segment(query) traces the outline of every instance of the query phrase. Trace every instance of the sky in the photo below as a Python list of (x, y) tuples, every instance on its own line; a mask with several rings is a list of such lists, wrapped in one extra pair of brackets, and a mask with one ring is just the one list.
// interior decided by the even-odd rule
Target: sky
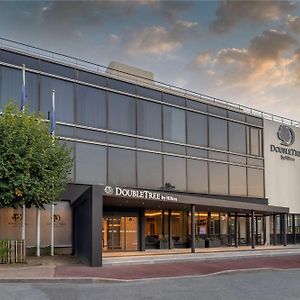
[(153, 72), (156, 80), (229, 101), (300, 121), (300, 1), (180, 1), (138, 0), (118, 1), (0, 1), (0, 37), (9, 39), (80, 58), (106, 66), (111, 61), (117, 61)]

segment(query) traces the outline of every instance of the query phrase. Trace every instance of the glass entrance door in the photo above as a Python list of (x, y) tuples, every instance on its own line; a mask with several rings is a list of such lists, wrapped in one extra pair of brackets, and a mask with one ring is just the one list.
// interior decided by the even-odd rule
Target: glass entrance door
[(137, 250), (137, 217), (108, 216), (102, 219), (102, 245), (103, 251), (133, 251)]

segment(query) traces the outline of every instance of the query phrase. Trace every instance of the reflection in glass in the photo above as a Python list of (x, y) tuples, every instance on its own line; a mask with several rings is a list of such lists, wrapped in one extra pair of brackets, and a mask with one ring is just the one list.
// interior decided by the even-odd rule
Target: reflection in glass
[(228, 165), (219, 163), (209, 163), (209, 176), (210, 190), (209, 188), (210, 193), (215, 194), (228, 194)]
[(106, 164), (107, 160), (106, 155), (106, 147), (96, 145), (81, 143), (76, 143), (76, 183), (97, 184), (106, 184), (106, 168), (107, 168)]
[(185, 135), (185, 111), (180, 109), (175, 108), (166, 106), (164, 106), (163, 111), (164, 122), (163, 126), (164, 130), (164, 138), (168, 140), (174, 141), (181, 142), (185, 143), (186, 138)]
[(138, 186), (142, 188), (156, 189), (160, 189), (162, 186), (162, 157), (160, 154), (156, 154), (143, 152), (137, 152), (137, 170), (138, 182)]
[(228, 122), (229, 140), (229, 151), (246, 154), (246, 126), (241, 124), (232, 122)]
[(211, 148), (221, 149), (226, 151), (228, 147), (227, 142), (227, 121), (220, 119), (212, 117), (209, 117), (209, 143)]
[(259, 169), (247, 168), (248, 176), (248, 196), (257, 197), (264, 197), (264, 186), (263, 181), (264, 183), (263, 174), (263, 170)]
[(230, 194), (233, 195), (246, 196), (247, 194), (246, 175), (246, 168), (237, 166), (229, 165), (229, 169), (230, 189)]
[(189, 144), (202, 146), (206, 146), (208, 145), (207, 136), (207, 116), (191, 112), (187, 112), (187, 143)]
[(164, 188), (167, 190), (172, 190), (185, 191), (186, 189), (186, 159), (184, 158), (175, 157), (171, 156), (166, 156), (165, 154), (164, 159)]
[(130, 97), (114, 93), (108, 93), (108, 100), (109, 108), (108, 119), (108, 123), (109, 129), (128, 133), (132, 134), (136, 134), (136, 118), (135, 99)]
[(108, 148), (108, 184), (111, 185), (134, 187), (136, 186), (136, 169), (135, 152), (130, 150), (121, 149), (113, 148)]
[(161, 105), (159, 104), (149, 102), (140, 100), (138, 100), (138, 117), (137, 115), (138, 121), (138, 135), (146, 136), (161, 139), (162, 137), (162, 122)]
[(77, 117), (76, 122), (78, 124), (92, 127), (101, 128), (106, 128), (106, 106), (105, 91), (93, 88), (80, 85), (77, 85), (76, 110)]
[(208, 163), (205, 161), (187, 159), (187, 184), (188, 190), (189, 192), (202, 193), (208, 193)]

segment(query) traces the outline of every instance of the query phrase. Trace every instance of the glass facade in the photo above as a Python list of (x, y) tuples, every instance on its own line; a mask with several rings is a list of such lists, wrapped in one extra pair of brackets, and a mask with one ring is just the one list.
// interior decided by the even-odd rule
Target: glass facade
[[(264, 163), (262, 147), (263, 132), (262, 127), (262, 119), (171, 94), (119, 80), (41, 60), (1, 51), (1, 60), (14, 64), (16, 68), (0, 66), (0, 84), (1, 108), (11, 97), (20, 102), (22, 79), (22, 73), (19, 67), (23, 62), (34, 70), (26, 73), (28, 104), (31, 111), (41, 111), (47, 116), (51, 106), (51, 91), (56, 90), (56, 104), (57, 134), (63, 139), (73, 139), (67, 143), (72, 148), (75, 159), (72, 181), (76, 183), (97, 184), (105, 184), (154, 189), (174, 190), (184, 192), (264, 198)], [(65, 79), (53, 78), (58, 75)]]

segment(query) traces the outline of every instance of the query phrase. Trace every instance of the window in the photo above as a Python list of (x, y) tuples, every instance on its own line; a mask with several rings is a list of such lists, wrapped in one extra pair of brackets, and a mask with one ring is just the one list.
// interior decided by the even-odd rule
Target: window
[(247, 194), (246, 174), (246, 168), (244, 167), (230, 165), (229, 168), (229, 176), (230, 186), (229, 190), (231, 195), (246, 196)]
[(136, 134), (136, 116), (135, 99), (130, 97), (115, 93), (108, 93), (108, 98), (109, 108), (108, 119), (109, 129), (128, 133), (132, 134)]
[(221, 108), (216, 106), (212, 106), (208, 105), (208, 112), (213, 114), (225, 117), (227, 117), (227, 113), (226, 109)]
[(106, 106), (105, 91), (93, 88), (80, 85), (77, 85), (76, 111), (77, 118), (76, 119), (77, 124), (93, 127), (100, 128), (106, 128)]
[(185, 158), (175, 157), (165, 155), (164, 158), (164, 187), (165, 189), (181, 191), (185, 191), (186, 189), (186, 160)]
[(189, 108), (204, 112), (207, 112), (207, 105), (197, 101), (193, 101), (188, 99), (186, 102), (186, 106)]
[(215, 148), (218, 149), (227, 150), (227, 121), (220, 119), (212, 117), (209, 117), (209, 143), (211, 148)]
[(108, 148), (108, 184), (113, 185), (117, 185), (131, 187), (136, 187), (136, 166), (135, 153), (134, 151), (114, 148)]
[(228, 111), (228, 118), (233, 119), (240, 121), (246, 122), (245, 121), (246, 118), (243, 114), (232, 111)]
[(205, 161), (187, 159), (187, 184), (188, 190), (189, 192), (202, 193), (208, 193), (208, 163)]
[(52, 90), (55, 90), (56, 94), (55, 112), (56, 120), (65, 122), (70, 123), (74, 123), (74, 87), (73, 83), (65, 81), (42, 76), (41, 79), (41, 98), (40, 109), (45, 115), (47, 117), (52, 108)]
[(164, 106), (163, 112), (163, 116), (164, 139), (179, 142), (185, 143), (186, 139), (185, 134), (185, 111), (180, 109), (175, 108), (166, 106)]
[(246, 154), (246, 126), (241, 124), (232, 122), (228, 122), (229, 138), (229, 151)]
[(261, 151), (260, 147), (261, 143), (261, 130), (259, 129), (250, 127), (249, 129), (250, 139), (250, 153), (251, 155), (255, 155), (259, 156), (261, 155)]
[(257, 118), (253, 116), (247, 116), (246, 118), (247, 122), (252, 124), (255, 125), (263, 126), (263, 119)]
[(195, 145), (206, 146), (208, 145), (207, 136), (207, 116), (191, 112), (187, 112), (187, 143), (190, 144)]
[(146, 88), (139, 86), (137, 86), (137, 94), (144, 97), (150, 98), (156, 100), (161, 101), (161, 92), (156, 90)]
[(263, 170), (259, 169), (248, 168), (247, 170), (248, 174), (248, 196), (257, 197), (264, 197), (264, 187)]
[[(6, 103), (12, 98), (20, 105), (21, 101), (22, 79), (22, 71), (14, 69), (0, 66), (0, 109), (3, 109)], [(26, 71), (26, 97), (27, 101), (26, 104), (30, 112), (38, 112), (38, 103), (39, 93), (38, 86), (39, 84), (38, 79), (38, 75)]]
[(135, 94), (136, 92), (136, 90), (135, 85), (122, 81), (109, 78), (108, 81), (108, 87), (115, 90), (125, 92), (132, 94)]
[(138, 181), (138, 185), (140, 188), (159, 189), (162, 187), (162, 156), (158, 154), (149, 153), (143, 152), (137, 152), (137, 169)]
[(77, 143), (76, 148), (76, 183), (97, 184), (106, 184), (106, 167), (107, 169), (106, 162), (106, 147), (96, 145), (81, 143)]
[(214, 163), (210, 162), (209, 165), (209, 180), (210, 184), (209, 191), (212, 194), (228, 194), (228, 165), (219, 163)]
[(163, 101), (166, 102), (177, 105), (181, 106), (185, 106), (185, 98), (184, 98), (177, 96), (171, 94), (163, 93)]
[(161, 139), (162, 137), (162, 109), (160, 104), (157, 104), (146, 101), (138, 100), (138, 116), (137, 114), (138, 122), (138, 135), (146, 136)]
[(40, 68), (43, 72), (64, 77), (73, 78), (71, 79), (75, 78), (75, 70), (72, 68), (67, 67), (62, 65), (57, 64), (41, 60), (40, 63)]
[(27, 68), (38, 70), (39, 70), (39, 60), (35, 58), (32, 58), (32, 57), (19, 54), (3, 50), (0, 50), (0, 61), (1, 61), (12, 64), (13, 65), (17, 65), (22, 66), (24, 63)]
[(107, 78), (103, 76), (98, 75), (91, 73), (78, 70), (78, 80), (84, 82), (89, 83), (100, 86), (106, 86), (107, 84)]

